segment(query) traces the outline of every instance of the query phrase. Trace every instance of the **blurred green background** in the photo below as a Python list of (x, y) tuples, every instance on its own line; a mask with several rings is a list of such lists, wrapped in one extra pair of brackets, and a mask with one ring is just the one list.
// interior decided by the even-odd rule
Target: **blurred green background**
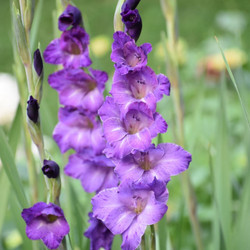
[[(204, 249), (249, 249), (250, 213), (249, 136), (249, 130), (246, 124), (238, 96), (228, 75), (225, 71), (225, 66), (214, 37), (218, 37), (234, 74), (247, 110), (250, 111), (250, 66), (249, 62), (250, 42), (250, 5), (248, 0), (212, 0), (208, 1), (192, 0), (188, 1), (180, 0), (178, 4), (178, 19), (180, 40), (178, 50), (178, 59), (180, 66), (180, 76), (185, 114), (185, 149), (192, 153), (193, 159), (189, 169), (189, 174), (195, 191), (197, 203), (197, 212), (201, 227), (201, 232)], [(82, 0), (73, 2), (82, 12), (86, 30), (90, 35), (92, 67), (108, 71), (111, 80), (114, 69), (110, 57), (113, 29), (113, 15), (116, 4), (116, 0)], [(178, 177), (173, 177), (168, 186), (170, 193), (167, 217), (168, 222), (164, 230), (160, 232), (161, 244), (167, 241), (167, 249), (196, 249), (195, 242), (182, 192), (181, 181)], [(160, 1), (152, 0), (142, 0), (138, 8), (142, 17), (143, 29), (138, 44), (148, 42), (152, 44), (154, 50), (150, 53), (148, 65), (158, 73), (166, 73), (165, 50), (162, 38), (166, 31), (165, 20), (161, 10)], [(43, 131), (47, 135), (46, 146), (54, 157), (64, 166), (56, 144), (51, 139), (53, 129), (57, 122), (58, 99), (57, 94), (47, 83), (47, 76), (57, 69), (54, 65), (45, 65), (45, 75), (43, 101), (41, 107), (41, 115)], [(0, 5), (0, 72), (12, 73), (13, 58), (10, 1), (2, 1)], [(82, 243), (82, 233), (88, 226), (86, 216), (90, 207), (79, 182), (66, 179), (65, 183), (70, 182), (70, 188), (63, 188), (63, 195), (64, 207), (68, 213), (73, 211), (69, 208), (67, 194), (76, 199), (77, 208), (73, 209), (83, 219), (83, 223), (72, 219), (71, 223), (82, 230), (75, 235), (71, 235), (79, 250), (86, 242)], [(43, 52), (51, 40), (55, 38), (55, 29), (56, 25), (53, 21), (52, 13), (56, 6), (55, 1), (43, 0), (41, 18), (36, 40)], [(2, 234), (0, 229), (0, 249), (25, 249), (23, 244), (24, 240), (16, 230), (15, 219), (18, 214), (14, 215), (10, 207), (14, 201), (10, 201), (7, 216), (3, 223)], [(174, 109), (171, 98), (164, 98), (158, 106), (158, 110), (164, 117), (169, 125), (168, 133), (163, 136), (163, 142), (174, 142)], [(27, 176), (25, 168), (25, 158), (21, 149), (19, 149), (16, 162), (22, 179), (27, 185)], [(111, 83), (110, 79), (107, 89), (109, 90)]]

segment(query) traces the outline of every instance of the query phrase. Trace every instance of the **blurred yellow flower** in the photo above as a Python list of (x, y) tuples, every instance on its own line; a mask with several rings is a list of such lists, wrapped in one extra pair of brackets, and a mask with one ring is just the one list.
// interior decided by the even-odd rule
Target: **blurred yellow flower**
[[(227, 69), (222, 56), (221, 53), (216, 53), (218, 54), (210, 55), (201, 60), (199, 64), (199, 69), (203, 72), (205, 71), (207, 75), (214, 76), (218, 76), (223, 71)], [(224, 53), (229, 65), (231, 69), (234, 69), (239, 67), (245, 64), (248, 60), (247, 54), (243, 51), (237, 48), (233, 48), (225, 50), (224, 49)]]
[[(182, 65), (186, 63), (187, 59), (187, 46), (186, 42), (182, 39), (181, 38), (178, 40), (177, 49), (177, 57), (179, 65)], [(164, 61), (165, 59), (165, 49), (162, 42), (159, 42), (156, 46), (155, 53), (155, 57), (159, 60)], [(166, 50), (168, 45), (168, 40), (166, 44)]]
[(94, 37), (90, 42), (90, 49), (93, 54), (97, 57), (101, 57), (108, 53), (111, 49), (111, 41), (109, 37), (104, 35), (99, 35), (101, 36)]

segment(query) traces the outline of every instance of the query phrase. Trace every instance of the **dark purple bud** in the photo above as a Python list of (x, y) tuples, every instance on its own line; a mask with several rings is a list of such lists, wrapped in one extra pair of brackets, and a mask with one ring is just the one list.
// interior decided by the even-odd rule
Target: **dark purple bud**
[(140, 0), (126, 0), (123, 4), (121, 9), (123, 13), (124, 12), (128, 12), (130, 10), (134, 10), (137, 6), (139, 4)]
[(43, 72), (43, 63), (42, 58), (40, 52), (40, 50), (38, 49), (34, 52), (33, 61), (34, 67), (38, 76), (40, 77)]
[(32, 122), (37, 123), (37, 122), (39, 115), (39, 111), (38, 113), (39, 107), (39, 105), (36, 99), (34, 99), (31, 95), (29, 99), (27, 102), (28, 106), (27, 104), (27, 115), (31, 121), (34, 121)]
[(58, 20), (58, 26), (59, 30), (63, 31), (67, 30), (67, 28), (71, 26), (75, 27), (79, 25), (82, 25), (82, 17), (81, 13), (79, 9), (71, 5), (68, 5), (66, 9), (64, 11), (60, 16)]
[(49, 160), (44, 160), (43, 162), (43, 166), (42, 168), (43, 174), (47, 176), (49, 178), (57, 178), (59, 175), (60, 169), (56, 162)]
[(137, 41), (140, 35), (142, 28), (142, 22), (141, 18), (137, 9), (133, 10), (129, 10), (128, 12), (123, 12), (121, 13), (122, 19), (122, 21), (125, 25), (125, 31), (130, 37), (136, 41)]

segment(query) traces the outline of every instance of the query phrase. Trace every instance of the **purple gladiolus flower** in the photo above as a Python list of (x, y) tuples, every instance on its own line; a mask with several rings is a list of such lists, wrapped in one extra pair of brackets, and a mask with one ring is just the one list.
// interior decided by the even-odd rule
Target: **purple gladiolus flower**
[(87, 74), (83, 70), (79, 69), (66, 69), (58, 71), (50, 75), (48, 79), (49, 85), (59, 92), (60, 104), (71, 106), (85, 110), (95, 112), (99, 109), (102, 104), (104, 100), (103, 93), (105, 86), (105, 82), (107, 81), (108, 77), (107, 73), (102, 71), (96, 70), (89, 68), (91, 75)]
[(80, 180), (83, 188), (87, 192), (98, 192), (103, 189), (117, 186), (118, 182), (118, 179), (114, 173), (114, 166), (113, 162), (105, 157), (105, 155), (95, 155), (92, 149), (87, 149), (81, 153), (76, 154), (69, 156), (69, 161), (64, 170), (65, 174), (72, 177)]
[(156, 109), (156, 103), (164, 96), (162, 94), (169, 95), (170, 91), (170, 83), (167, 77), (161, 74), (157, 78), (157, 76), (151, 68), (147, 66), (143, 66), (139, 71), (132, 72), (125, 75), (121, 75), (117, 70), (115, 73), (113, 79), (113, 83), (112, 88), (110, 92), (114, 98), (114, 102), (122, 106), (121, 107), (122, 113), (126, 112), (128, 107), (131, 103), (140, 101), (145, 102), (154, 113)]
[(88, 46), (89, 42), (89, 36), (86, 32), (82, 27), (77, 26), (77, 27), (71, 29), (63, 32), (60, 39), (56, 39), (51, 42), (47, 47), (44, 52), (44, 58), (45, 62), (52, 64), (62, 64), (66, 68), (73, 68), (88, 67), (91, 63), (89, 56)]
[(82, 17), (81, 13), (79, 9), (71, 5), (68, 5), (66, 9), (64, 11), (60, 16), (58, 20), (58, 26), (59, 30), (63, 31), (67, 30), (67, 28), (71, 26), (75, 27), (79, 25), (82, 25)]
[(139, 13), (137, 9), (133, 10), (129, 10), (128, 12), (123, 12), (121, 13), (122, 19), (122, 21), (125, 25), (125, 31), (130, 37), (136, 41), (137, 41), (141, 33), (142, 27), (142, 21)]
[(123, 75), (128, 73), (132, 71), (139, 70), (143, 65), (144, 67), (147, 63), (147, 55), (152, 49), (152, 48), (151, 44), (147, 43), (144, 44), (139, 47), (135, 44), (135, 41), (123, 32), (119, 31), (115, 32), (113, 36), (114, 40), (112, 47), (111, 60), (116, 63), (115, 64), (115, 68)]
[(58, 248), (65, 235), (69, 233), (70, 228), (64, 216), (63, 210), (58, 206), (52, 203), (48, 204), (42, 202), (38, 202), (32, 207), (27, 209), (23, 209), (22, 216), (26, 223), (26, 233), (29, 239), (33, 240), (37, 240), (41, 239), (44, 243), (49, 249), (54, 249)]
[(100, 250), (98, 249), (103, 248), (106, 250), (110, 250), (111, 248), (114, 236), (110, 231), (103, 223), (102, 221), (97, 219), (93, 217), (93, 213), (89, 213), (89, 221), (90, 225), (86, 232), (84, 234), (86, 237), (90, 239), (90, 250)]
[(67, 106), (59, 109), (59, 122), (55, 128), (53, 134), (54, 139), (57, 143), (62, 153), (66, 152), (69, 148), (75, 149), (78, 153), (89, 147), (93, 148), (95, 153), (101, 153), (105, 145), (105, 141), (102, 128), (100, 121), (97, 120), (95, 115), (91, 114), (85, 114), (78, 110)]
[(158, 133), (162, 133), (166, 132), (167, 128), (167, 124), (160, 114), (156, 113), (153, 114), (151, 110), (147, 106), (144, 102), (133, 103), (128, 107), (128, 111), (123, 117), (121, 114), (118, 105), (114, 103), (114, 99), (111, 97), (107, 97), (103, 105), (99, 110), (99, 114), (103, 123), (104, 134), (108, 143), (108, 147), (104, 151), (108, 157), (122, 158), (125, 156), (138, 150), (144, 151), (150, 146), (152, 138), (156, 137)]
[(166, 184), (155, 179), (152, 183), (147, 184), (141, 183), (135, 183), (128, 180), (121, 183), (119, 187), (105, 189), (92, 198), (93, 212), (93, 216), (101, 220), (113, 234), (122, 234), (123, 238), (122, 249), (135, 249), (139, 246), (142, 236), (146, 229), (147, 225), (151, 225), (156, 223), (163, 217), (167, 210), (167, 205), (165, 204), (168, 198), (168, 192), (166, 188)]
[(115, 171), (118, 175), (122, 181), (128, 178), (134, 181), (138, 181), (151, 182), (155, 177), (156, 179), (164, 182), (168, 182), (169, 178), (182, 172), (187, 169), (192, 159), (191, 154), (183, 149), (183, 148), (177, 145), (169, 143), (160, 144), (156, 147), (153, 145), (147, 150), (145, 152), (141, 152), (137, 151), (134, 155), (131, 154), (127, 156), (120, 160), (115, 160), (115, 164), (116, 166)]
[(121, 12), (126, 12), (130, 10), (134, 10), (137, 6), (139, 4), (140, 0), (126, 0), (123, 4), (121, 10), (123, 11)]

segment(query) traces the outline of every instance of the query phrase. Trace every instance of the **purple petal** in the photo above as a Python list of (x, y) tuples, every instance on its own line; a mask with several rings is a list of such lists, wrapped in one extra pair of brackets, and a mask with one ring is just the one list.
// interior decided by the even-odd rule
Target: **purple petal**
[(145, 208), (142, 212), (138, 217), (138, 222), (139, 224), (150, 225), (154, 224), (158, 222), (159, 222), (166, 212), (168, 207), (166, 206), (164, 202), (158, 202), (155, 198), (155, 196), (153, 192), (149, 195), (147, 202), (147, 204)]
[(96, 154), (101, 153), (105, 146), (105, 140), (103, 136), (102, 126), (100, 122), (96, 120), (95, 116), (91, 115), (84, 114), (78, 111), (79, 110), (72, 109), (68, 107), (63, 107), (65, 108), (60, 108), (59, 113), (59, 122), (55, 128), (53, 132), (53, 138), (57, 143), (60, 149), (64, 154), (68, 149), (72, 148), (79, 152), (83, 150), (88, 147), (93, 147)]
[(90, 239), (90, 250), (98, 250), (101, 248), (103, 248), (107, 250), (111, 250), (111, 248), (114, 236), (106, 226), (99, 220), (93, 217), (93, 213), (89, 213), (89, 217), (90, 217), (89, 221), (90, 225), (88, 229), (84, 234), (86, 237)]
[(58, 248), (61, 242), (65, 235), (69, 233), (70, 228), (64, 216), (63, 210), (59, 207), (53, 203), (47, 204), (43, 202), (38, 202), (33, 207), (23, 210), (22, 215), (27, 225), (26, 228), (26, 234), (30, 239), (35, 240), (41, 239), (48, 248), (53, 249)]
[(156, 171), (159, 176), (165, 177), (169, 177), (175, 175), (177, 175), (187, 169), (192, 159), (192, 157), (190, 153), (186, 151), (180, 146), (174, 144), (168, 143), (158, 144), (157, 148), (163, 150), (164, 154), (162, 158), (158, 161), (154, 167), (155, 173)]
[(140, 101), (145, 102), (152, 111), (155, 112), (156, 106), (156, 98), (154, 94), (155, 90), (158, 85), (157, 77), (152, 69), (146, 66), (140, 69), (140, 70), (128, 73), (129, 74), (123, 75), (119, 74), (117, 70), (115, 73), (113, 78), (113, 82), (112, 88), (110, 93), (113, 95), (115, 103), (122, 105), (122, 113), (126, 112), (129, 104), (134, 102), (138, 102)]
[(125, 32), (132, 38), (136, 41), (137, 41), (140, 35), (142, 28), (142, 21), (139, 13), (137, 9), (133, 10), (131, 10), (124, 12), (121, 13), (122, 17), (122, 21), (125, 25)]
[(154, 115), (154, 119), (155, 121), (149, 129), (150, 129), (151, 134), (152, 138), (156, 137), (159, 133), (165, 133), (167, 130), (168, 125), (167, 124), (165, 120), (163, 118), (159, 113), (155, 113)]
[(82, 25), (82, 18), (80, 10), (74, 6), (73, 6), (69, 4), (62, 14), (59, 16), (58, 21), (58, 26), (59, 30), (63, 31), (67, 30), (67, 28), (71, 26), (76, 27), (74, 26)]
[(120, 140), (126, 136), (127, 134), (127, 133), (122, 125), (121, 120), (117, 118), (111, 118), (107, 120), (103, 123), (103, 125), (104, 133), (106, 138), (109, 143), (112, 143)]
[(128, 142), (128, 136), (125, 136), (122, 140), (118, 141), (112, 143), (112, 145), (108, 144), (107, 143), (106, 147), (103, 152), (104, 152), (107, 157), (110, 158), (114, 157), (120, 159), (131, 153), (133, 149), (131, 145)]
[(130, 145), (133, 149), (132, 153), (136, 150), (145, 150), (150, 146), (151, 142), (151, 135), (149, 129), (146, 128), (141, 131), (133, 135), (128, 135), (128, 141)]
[(105, 83), (107, 82), (108, 78), (108, 74), (106, 72), (98, 70), (95, 70), (91, 68), (89, 68), (90, 73), (91, 73), (96, 80), (97, 84), (99, 90), (102, 91), (105, 89)]
[(152, 45), (149, 43), (145, 43), (141, 45), (140, 48), (144, 51), (145, 55), (149, 54), (150, 53), (152, 49)]
[(114, 103), (114, 99), (111, 97), (106, 97), (106, 99), (104, 103), (99, 110), (98, 113), (102, 121), (104, 122), (108, 119), (113, 118), (120, 118), (120, 114), (119, 107)]
[(139, 165), (134, 161), (133, 155), (130, 154), (122, 159), (115, 162), (116, 168), (115, 166), (115, 171), (121, 180), (130, 179), (133, 181), (136, 181), (140, 179), (144, 172), (145, 171), (141, 168), (137, 166)]
[(127, 42), (132, 41), (132, 39), (127, 35), (123, 32), (122, 31), (118, 31), (114, 33), (113, 36), (114, 41), (112, 45), (112, 50), (114, 50), (118, 49), (123, 48), (124, 44)]
[(104, 223), (109, 229), (113, 234), (120, 234), (122, 233), (129, 227), (136, 215), (133, 211), (128, 210), (126, 206), (120, 201), (119, 197), (118, 188), (112, 188), (110, 189), (106, 189), (102, 191), (92, 198), (93, 212), (94, 217), (96, 217), (104, 222)]
[(44, 60), (46, 63), (55, 64), (62, 64), (62, 52), (60, 48), (60, 43), (59, 39), (55, 39), (48, 45), (43, 54)]
[(141, 238), (145, 232), (147, 225), (139, 224), (137, 219), (133, 221), (133, 222), (130, 226), (122, 235), (123, 240), (122, 243), (121, 248), (124, 250), (132, 250), (137, 249), (140, 244), (141, 240)]
[(25, 209), (24, 208), (21, 215), (24, 220), (26, 223), (27, 225), (32, 219), (33, 221), (33, 218), (39, 215), (42, 210), (48, 206), (46, 203), (42, 202), (39, 202), (35, 204), (34, 203), (33, 207)]
[(157, 101), (161, 100), (163, 96), (163, 94), (164, 94), (168, 96), (170, 95), (170, 89), (171, 85), (169, 80), (165, 75), (161, 74), (160, 73), (157, 77), (158, 81), (158, 87), (156, 89), (154, 93), (156, 97)]
[(92, 150), (86, 150), (86, 153), (71, 155), (69, 161), (64, 170), (67, 175), (80, 180), (83, 187), (86, 192), (98, 192), (103, 189), (113, 187), (117, 185), (118, 181), (113, 171), (112, 163), (109, 159), (102, 155), (98, 156), (93, 155)]

